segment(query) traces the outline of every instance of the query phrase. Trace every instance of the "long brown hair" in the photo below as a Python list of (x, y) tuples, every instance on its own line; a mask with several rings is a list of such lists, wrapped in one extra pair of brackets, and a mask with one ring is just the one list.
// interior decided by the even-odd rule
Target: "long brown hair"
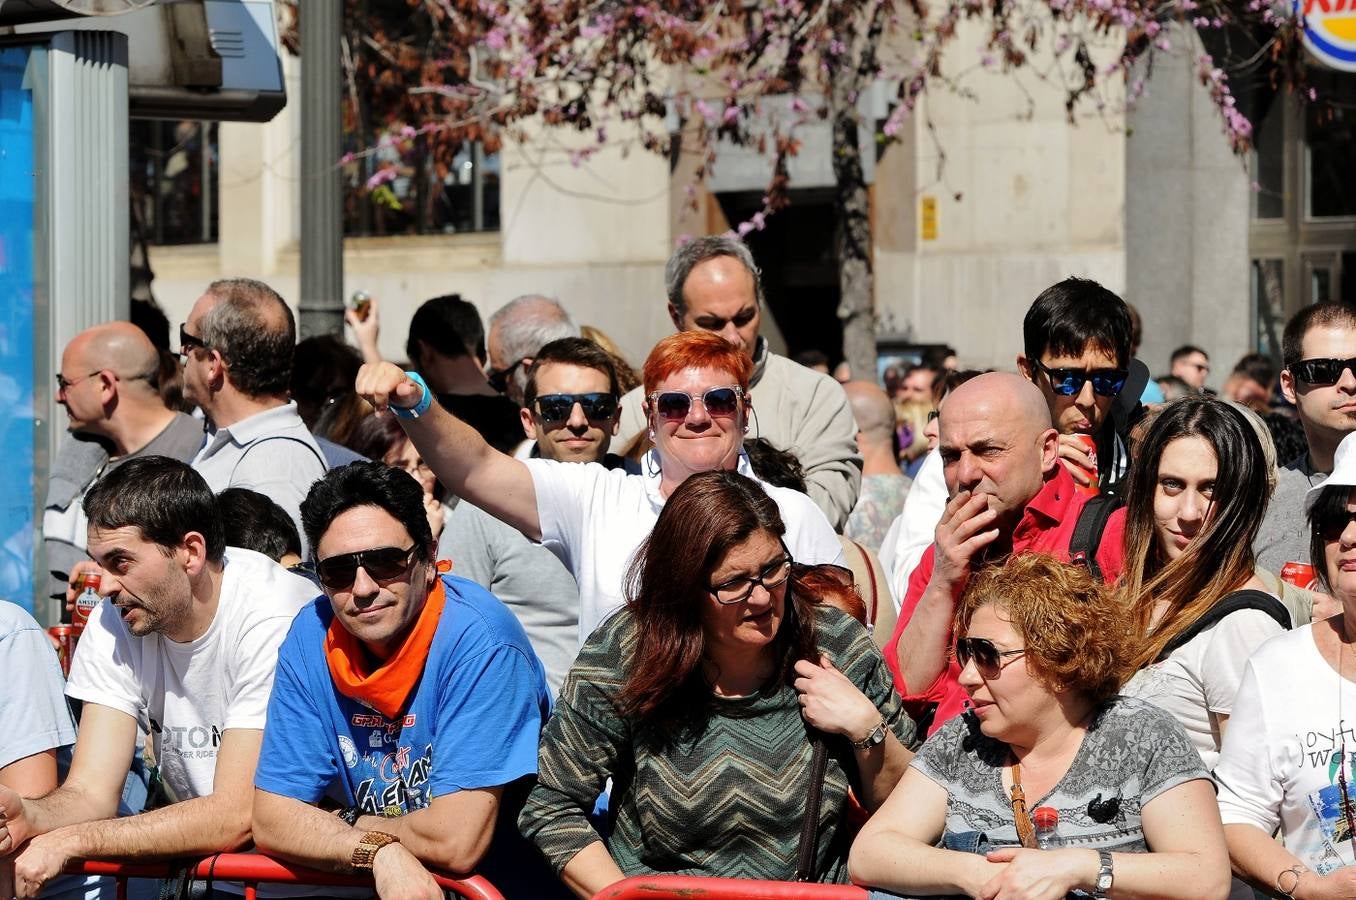
[[(622, 714), (659, 725), (661, 733), (702, 722), (713, 695), (700, 670), (705, 648), (701, 613), (709, 591), (710, 577), (730, 550), (760, 530), (779, 538), (786, 532), (778, 507), (756, 482), (733, 471), (712, 471), (689, 476), (668, 499), (657, 522), (632, 561), (626, 577), (627, 602), (636, 624), (637, 640), (619, 703)], [(818, 659), (810, 600), (799, 598), (789, 586), (784, 618), (772, 646), (782, 679), (787, 683), (794, 679), (793, 662), (803, 658)]]
[[(1256, 432), (1240, 412), (1223, 401), (1206, 397), (1187, 397), (1169, 404), (1152, 424), (1130, 469), (1125, 537), (1125, 592), (1131, 617), (1142, 640), (1132, 659), (1137, 669), (1153, 663), (1165, 645), (1253, 575), (1255, 564), (1252, 548), (1266, 510), (1269, 492), (1265, 458)], [(1183, 437), (1202, 437), (1213, 449), (1218, 465), (1210, 518), (1177, 559), (1165, 561), (1155, 527), (1153, 510), (1161, 459), (1168, 443)], [(1166, 611), (1152, 631), (1149, 624), (1158, 601), (1166, 601)]]

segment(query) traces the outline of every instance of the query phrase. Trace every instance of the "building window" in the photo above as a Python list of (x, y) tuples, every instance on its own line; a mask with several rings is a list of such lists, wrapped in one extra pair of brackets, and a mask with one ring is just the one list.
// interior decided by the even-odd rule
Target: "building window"
[(1350, 161), (1356, 141), (1356, 75), (1325, 70), (1312, 72), (1311, 80), (1316, 90), (1331, 102), (1323, 106), (1311, 106), (1306, 109), (1304, 135), (1305, 151), (1306, 214), (1310, 218), (1356, 217), (1356, 179), (1352, 179)]
[(216, 242), (218, 235), (218, 126), (216, 122), (132, 120), (129, 125), (130, 191), (133, 229), (149, 245), (178, 245)]

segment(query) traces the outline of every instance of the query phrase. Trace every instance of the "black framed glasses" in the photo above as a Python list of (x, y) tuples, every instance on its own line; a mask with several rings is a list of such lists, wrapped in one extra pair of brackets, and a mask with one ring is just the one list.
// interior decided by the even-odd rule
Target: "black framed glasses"
[(1026, 653), (1026, 649), (1000, 651), (994, 643), (988, 639), (967, 637), (955, 640), (955, 657), (959, 666), (963, 669), (973, 660), (980, 676), (987, 679), (996, 678), (1011, 660), (1004, 661), (1008, 657), (1015, 658)]
[(717, 602), (723, 605), (730, 605), (747, 600), (751, 595), (755, 586), (761, 585), (764, 589), (770, 592), (785, 583), (790, 576), (793, 568), (793, 560), (783, 543), (784, 556), (763, 567), (756, 576), (734, 578), (709, 588), (710, 592)]
[(1350, 523), (1356, 520), (1356, 512), (1345, 511), (1338, 514), (1327, 516), (1314, 524), (1314, 530), (1321, 536), (1324, 541), (1331, 542), (1339, 540)]
[(406, 574), (411, 567), (411, 562), (417, 545), (405, 549), (390, 547), (371, 549), (336, 555), (317, 561), (315, 569), (318, 578), (323, 586), (330, 590), (341, 590), (351, 586), (356, 579), (357, 569), (362, 568), (374, 581), (388, 581)]
[(68, 390), (74, 386), (93, 377), (104, 370), (95, 370), (77, 378), (68, 380), (59, 372), (54, 375), (59, 392), (63, 392)]
[(1341, 380), (1344, 371), (1351, 370), (1356, 376), (1356, 358), (1341, 359), (1331, 358), (1314, 358), (1299, 361), (1289, 366), (1291, 373), (1298, 379), (1311, 386), (1331, 386)]
[(568, 421), (573, 412), (574, 404), (579, 404), (585, 417), (592, 421), (604, 421), (612, 418), (617, 411), (618, 401), (616, 396), (607, 392), (576, 394), (550, 394), (539, 396), (535, 402), (538, 414), (545, 425), (558, 426)]
[(1088, 370), (1073, 368), (1049, 368), (1038, 360), (1031, 358), (1029, 362), (1033, 369), (1045, 373), (1055, 394), (1062, 396), (1077, 396), (1082, 390), (1085, 384), (1090, 380), (1095, 394), (1105, 397), (1115, 397), (1121, 392), (1128, 377), (1128, 371), (1124, 369), (1103, 368)]
[(186, 331), (186, 323), (181, 323), (179, 328), (180, 356), (187, 356), (193, 349), (201, 349), (206, 350), (211, 349), (209, 345), (199, 337), (192, 335)]
[(493, 369), (486, 375), (489, 385), (502, 394), (506, 391), (509, 380), (513, 374), (524, 362), (526, 358), (521, 358), (502, 369)]
[(686, 420), (696, 399), (700, 401), (708, 416), (726, 418), (737, 416), (744, 389), (737, 386), (709, 388), (698, 397), (683, 391), (657, 391), (650, 394), (649, 398), (652, 408), (662, 420), (676, 422)]

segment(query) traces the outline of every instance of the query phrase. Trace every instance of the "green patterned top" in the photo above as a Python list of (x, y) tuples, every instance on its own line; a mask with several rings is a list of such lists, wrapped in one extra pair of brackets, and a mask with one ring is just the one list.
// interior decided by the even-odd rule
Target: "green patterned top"
[[(539, 777), (518, 822), (558, 871), (599, 836), (585, 815), (612, 777), (611, 812), (616, 821), (607, 848), (625, 875), (657, 873), (777, 880), (792, 879), (808, 793), (812, 751), (794, 688), (775, 680), (758, 694), (741, 698), (716, 698), (714, 712), (701, 735), (680, 737), (665, 751), (657, 750), (653, 727), (621, 717), (616, 707), (635, 642), (634, 619), (625, 608), (592, 633), (568, 675), (540, 746)], [(816, 606), (818, 649), (880, 708), (889, 726), (905, 746), (917, 747), (916, 732), (893, 687), (885, 661), (861, 624), (834, 607)], [(817, 881), (844, 883), (850, 838), (844, 826), (849, 784), (858, 778), (853, 750), (844, 738), (830, 737), (815, 872)]]

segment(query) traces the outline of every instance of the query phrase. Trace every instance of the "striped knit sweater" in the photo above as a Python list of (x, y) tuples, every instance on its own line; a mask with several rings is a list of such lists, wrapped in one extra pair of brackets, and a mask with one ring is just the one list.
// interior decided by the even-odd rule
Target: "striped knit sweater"
[[(601, 838), (585, 816), (611, 776), (613, 831), (607, 843), (612, 857), (626, 875), (657, 873), (785, 880), (792, 878), (808, 792), (812, 751), (794, 689), (775, 681), (755, 696), (716, 700), (715, 711), (701, 735), (681, 738), (666, 750), (656, 749), (652, 727), (620, 717), (616, 706), (634, 644), (634, 620), (624, 609), (598, 628), (585, 644), (567, 678), (541, 742), (538, 781), (518, 821), (523, 834), (537, 844), (558, 872), (585, 846)], [(831, 606), (815, 608), (819, 649), (880, 708), (888, 724), (906, 746), (917, 746), (916, 733), (895, 692), (884, 660), (860, 624)], [(845, 883), (849, 836), (844, 826), (848, 785), (858, 779), (853, 751), (843, 738), (831, 737), (819, 831), (816, 881)]]

